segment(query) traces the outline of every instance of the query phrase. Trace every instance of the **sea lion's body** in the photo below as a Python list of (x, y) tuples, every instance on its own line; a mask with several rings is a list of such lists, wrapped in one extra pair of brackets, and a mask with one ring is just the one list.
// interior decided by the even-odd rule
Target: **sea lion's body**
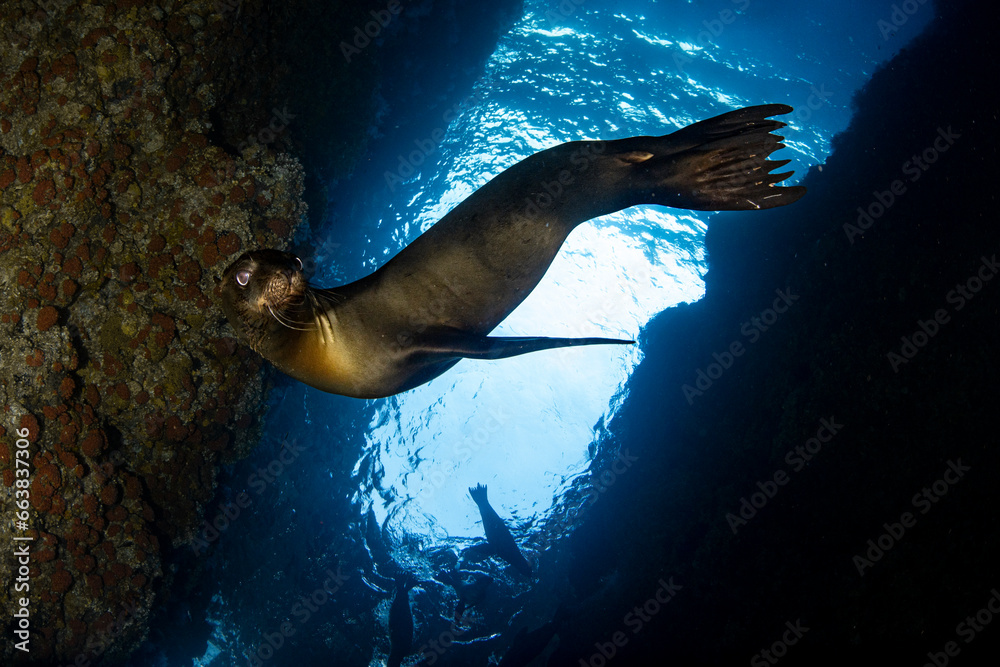
[(389, 621), (390, 651), (387, 660), (388, 667), (399, 667), (406, 656), (410, 654), (412, 647), (413, 627), (413, 619), (409, 601), (408, 592), (417, 583), (408, 573), (397, 579), (395, 596), (390, 606)]
[(479, 508), (487, 542), (492, 554), (502, 559), (526, 576), (531, 576), (532, 570), (531, 565), (523, 555), (517, 545), (509, 529), (489, 503), (487, 495), (487, 487), (481, 484), (469, 489), (470, 495)]
[(240, 335), (282, 371), (324, 391), (366, 398), (388, 396), (431, 380), (463, 358), (501, 358), (547, 348), (601, 343), (632, 342), (606, 339), (498, 338), (487, 336), (539, 283), (569, 233), (583, 221), (638, 204), (649, 203), (699, 210), (753, 210), (783, 205), (801, 198), (805, 188), (772, 186), (790, 175), (769, 173), (787, 161), (767, 161), (767, 156), (782, 146), (780, 137), (768, 133), (784, 125), (766, 117), (791, 111), (786, 105), (770, 105), (737, 110), (660, 137), (638, 137), (604, 142), (584, 141), (559, 145), (526, 158), (485, 184), (373, 274), (345, 286), (327, 290), (308, 288), (290, 255), (271, 250), (244, 254), (226, 271), (223, 308)]

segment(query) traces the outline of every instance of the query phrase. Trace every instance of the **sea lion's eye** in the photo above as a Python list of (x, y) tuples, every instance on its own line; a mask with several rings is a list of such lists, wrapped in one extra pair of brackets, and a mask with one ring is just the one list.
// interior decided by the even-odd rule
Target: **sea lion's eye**
[(295, 257), (296, 266), (296, 270), (298, 271), (302, 271), (303, 267), (302, 261), (299, 257)]
[(237, 283), (241, 286), (246, 286), (250, 279), (252, 273), (248, 270), (244, 269), (237, 272), (236, 275), (236, 279)]

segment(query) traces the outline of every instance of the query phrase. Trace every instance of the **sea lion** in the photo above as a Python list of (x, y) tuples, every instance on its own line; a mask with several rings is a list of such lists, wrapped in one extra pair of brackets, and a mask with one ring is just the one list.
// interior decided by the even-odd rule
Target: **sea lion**
[(463, 358), (498, 359), (549, 348), (634, 341), (600, 338), (492, 337), (487, 336), (537, 285), (569, 233), (581, 222), (638, 204), (656, 204), (695, 210), (760, 210), (792, 203), (805, 194), (805, 187), (775, 187), (793, 173), (770, 173), (790, 160), (768, 161), (768, 155), (782, 147), (782, 137), (769, 133), (785, 125), (767, 117), (792, 112), (790, 106), (774, 104), (739, 109), (658, 137), (636, 137), (607, 141), (578, 141), (558, 145), (528, 157), (489, 181), (375, 272), (355, 282), (332, 289), (311, 289), (302, 273), (302, 263), (293, 255), (272, 249), (244, 253), (224, 272), (222, 308), (239, 337), (283, 372), (323, 391), (363, 398), (383, 397), (405, 391), (437, 377)]
[(533, 569), (530, 564), (520, 551), (507, 526), (491, 506), (487, 497), (487, 486), (479, 484), (475, 487), (469, 489), (469, 494), (476, 503), (480, 511), (485, 534), (491, 555), (497, 556), (511, 565), (524, 575), (530, 577)]
[(493, 580), (487, 573), (476, 571), (468, 571), (455, 568), (451, 571), (441, 570), (435, 578), (439, 581), (448, 584), (454, 588), (458, 597), (454, 618), (456, 624), (460, 622), (466, 609), (480, 604), (484, 599)]
[(410, 654), (412, 648), (413, 622), (408, 593), (417, 582), (408, 572), (396, 579), (396, 587), (395, 596), (390, 608), (389, 619), (390, 651), (387, 661), (388, 667), (399, 667), (406, 656)]

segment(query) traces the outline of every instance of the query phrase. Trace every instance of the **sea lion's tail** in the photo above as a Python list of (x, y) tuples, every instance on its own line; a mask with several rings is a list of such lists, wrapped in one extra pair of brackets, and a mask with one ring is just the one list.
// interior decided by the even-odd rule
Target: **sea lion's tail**
[(791, 160), (766, 160), (770, 154), (784, 147), (783, 137), (769, 133), (786, 125), (767, 117), (792, 112), (792, 107), (780, 103), (743, 108), (701, 121), (664, 136), (626, 139), (625, 151), (613, 154), (621, 161), (634, 165), (640, 174), (640, 203), (652, 203), (691, 210), (748, 210), (772, 208), (792, 203), (802, 197), (807, 190), (801, 186), (776, 188), (775, 184), (791, 176), (793, 172), (771, 173)]

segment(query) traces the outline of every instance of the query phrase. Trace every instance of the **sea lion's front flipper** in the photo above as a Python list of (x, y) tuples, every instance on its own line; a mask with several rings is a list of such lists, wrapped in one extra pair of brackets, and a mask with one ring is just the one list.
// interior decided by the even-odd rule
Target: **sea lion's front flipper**
[(605, 344), (635, 344), (632, 340), (591, 337), (587, 338), (514, 337), (491, 337), (450, 330), (446, 332), (440, 332), (424, 337), (420, 341), (420, 350), (431, 355), (446, 358), (495, 359), (507, 358), (541, 350), (574, 346)]

